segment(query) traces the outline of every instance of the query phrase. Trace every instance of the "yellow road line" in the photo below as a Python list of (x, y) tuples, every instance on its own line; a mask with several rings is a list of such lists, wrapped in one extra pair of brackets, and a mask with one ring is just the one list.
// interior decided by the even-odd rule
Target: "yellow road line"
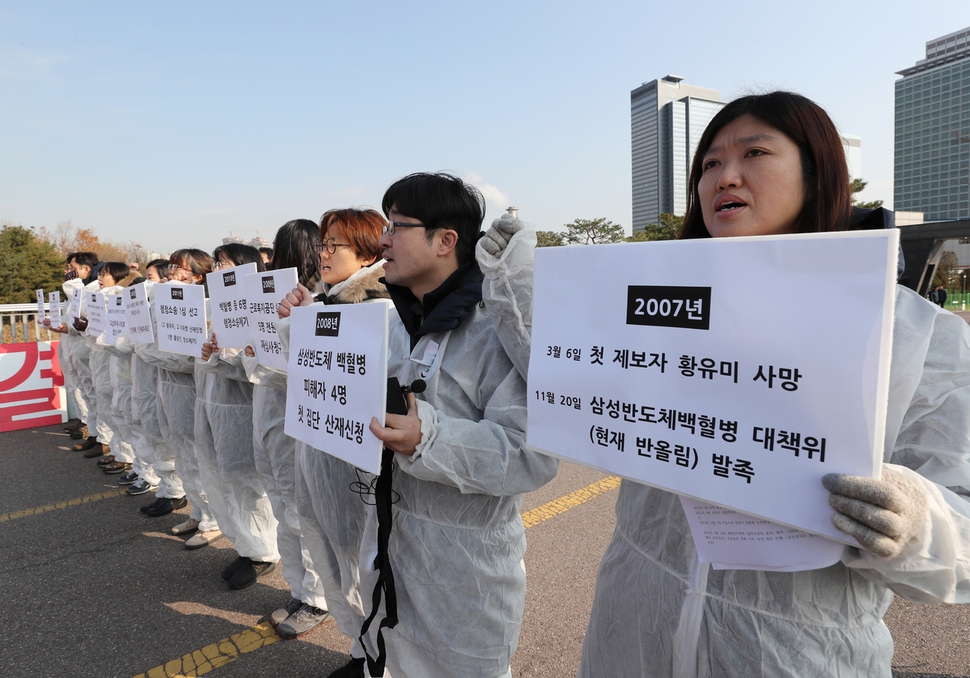
[(239, 656), (276, 642), (282, 639), (267, 620), (257, 625), (207, 646), (138, 675), (134, 678), (192, 678), (206, 674), (216, 668), (235, 661)]
[(534, 526), (563, 513), (570, 509), (582, 504), (606, 492), (620, 487), (621, 478), (614, 476), (609, 476), (599, 481), (526, 512), (521, 515), (525, 528)]
[(70, 507), (102, 500), (119, 496), (125, 494), (126, 488), (114, 489), (91, 495), (13, 512), (0, 514), (0, 523), (1, 523), (63, 509)]
[[(216, 668), (236, 660), (240, 654), (251, 652), (282, 639), (269, 622), (262, 622), (256, 626), (159, 666), (134, 678), (192, 678), (203, 675)], [(578, 490), (523, 513), (522, 517), (525, 528), (532, 527), (561, 514), (598, 496), (619, 487), (621, 479), (615, 476), (609, 476)]]

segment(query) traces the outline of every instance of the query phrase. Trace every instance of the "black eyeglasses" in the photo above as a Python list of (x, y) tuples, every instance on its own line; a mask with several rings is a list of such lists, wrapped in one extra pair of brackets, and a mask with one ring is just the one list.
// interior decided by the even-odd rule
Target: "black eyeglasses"
[(395, 234), (397, 228), (418, 227), (425, 227), (425, 225), (421, 223), (411, 223), (396, 221), (390, 221), (383, 227), (383, 234), (391, 236)]
[(317, 242), (315, 246), (316, 251), (319, 255), (325, 250), (332, 255), (336, 252), (337, 247), (353, 247), (349, 244), (338, 243), (333, 239)]

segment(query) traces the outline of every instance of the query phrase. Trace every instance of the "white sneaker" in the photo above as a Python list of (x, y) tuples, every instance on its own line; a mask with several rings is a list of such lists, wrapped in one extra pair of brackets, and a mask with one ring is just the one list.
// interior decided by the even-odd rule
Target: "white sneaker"
[(217, 529), (205, 532), (198, 532), (192, 537), (185, 542), (186, 549), (191, 550), (200, 548), (208, 545), (211, 543), (224, 537), (223, 533), (220, 530)]
[(200, 521), (189, 518), (188, 520), (176, 525), (171, 528), (171, 533), (175, 535), (180, 535), (189, 533), (197, 530)]

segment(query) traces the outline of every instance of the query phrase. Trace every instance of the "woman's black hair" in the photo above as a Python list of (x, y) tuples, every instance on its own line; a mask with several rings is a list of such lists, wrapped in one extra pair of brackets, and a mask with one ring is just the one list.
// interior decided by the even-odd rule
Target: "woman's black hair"
[(299, 283), (309, 288), (320, 278), (320, 247), (322, 243), (317, 224), (307, 219), (296, 219), (287, 222), (277, 231), (274, 242), (271, 269), (276, 270), (296, 267)]
[(112, 262), (104, 262), (100, 272), (111, 276), (114, 280), (117, 285), (131, 274), (131, 269), (123, 262)]
[(256, 263), (258, 273), (265, 271), (265, 267), (263, 263), (261, 255), (257, 249), (248, 245), (237, 243), (229, 243), (217, 247), (213, 252), (212, 257), (214, 262), (218, 263), (221, 258), (225, 258), (232, 262), (234, 266), (237, 266), (249, 263)]

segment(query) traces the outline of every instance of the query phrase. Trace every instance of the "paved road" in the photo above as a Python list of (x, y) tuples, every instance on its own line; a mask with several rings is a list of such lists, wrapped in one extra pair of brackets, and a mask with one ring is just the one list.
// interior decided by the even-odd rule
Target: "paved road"
[[(2, 592), (0, 662), (5, 676), (95, 676), (176, 675), (197, 663), (215, 667), (215, 678), (286, 675), (293, 678), (325, 676), (345, 661), (349, 643), (330, 622), (299, 641), (282, 641), (260, 620), (290, 598), (278, 571), (246, 591), (228, 591), (218, 573), (235, 555), (227, 541), (192, 552), (167, 531), (186, 511), (160, 518), (147, 518), (136, 509), (150, 499), (119, 495), (114, 477), (102, 474), (91, 461), (67, 450), (70, 441), (57, 427), (0, 434), (0, 588)], [(526, 497), (529, 587), (521, 643), (512, 663), (516, 678), (574, 676), (592, 598), (597, 565), (611, 534), (616, 491), (603, 474), (567, 464), (554, 482)], [(900, 678), (970, 676), (970, 615), (966, 606), (913, 606), (896, 602), (886, 620), (896, 637), (895, 675)]]

